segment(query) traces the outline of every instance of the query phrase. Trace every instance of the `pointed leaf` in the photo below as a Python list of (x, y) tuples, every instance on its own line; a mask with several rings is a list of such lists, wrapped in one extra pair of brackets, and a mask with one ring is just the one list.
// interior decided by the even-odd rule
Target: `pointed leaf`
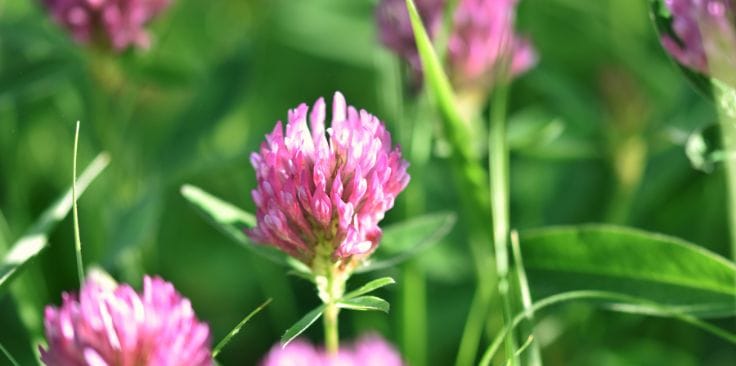
[(390, 307), (389, 303), (385, 300), (378, 297), (368, 295), (370, 296), (363, 296), (349, 299), (345, 299), (338, 302), (338, 306), (341, 308), (360, 311), (381, 311), (387, 313), (389, 312)]
[(383, 238), (375, 256), (377, 260), (367, 262), (365, 266), (358, 268), (356, 273), (362, 273), (390, 267), (409, 259), (419, 252), (439, 242), (450, 232), (456, 221), (456, 215), (451, 212), (439, 212), (418, 217), (387, 227), (384, 231)]
[(208, 193), (197, 187), (189, 185), (185, 185), (181, 187), (181, 194), (186, 200), (216, 228), (229, 237), (255, 253), (280, 264), (287, 264), (286, 255), (276, 249), (269, 246), (261, 245), (252, 242), (243, 231), (256, 225), (256, 218), (251, 214), (241, 210), (235, 206), (220, 199)]
[(238, 334), (244, 325), (254, 316), (266, 307), (273, 299), (269, 299), (252, 311), (232, 330), (216, 345), (212, 352), (212, 358), (215, 358), (220, 352), (231, 340), (234, 336)]
[(320, 305), (320, 306), (312, 310), (299, 320), (287, 330), (281, 338), (282, 347), (284, 347), (297, 337), (313, 324), (323, 313), (325, 309), (325, 305)]
[[(12, 245), (13, 246), (0, 263), (0, 295), (17, 273), (22, 270), (25, 265), (47, 247), (49, 234), (52, 229), (68, 214), (72, 207), (72, 194), (71, 188), (45, 211), (28, 231)], [(80, 197), (94, 179), (105, 169), (109, 162), (109, 156), (105, 153), (101, 153), (94, 159), (77, 180), (77, 192)]]
[[(700, 247), (675, 238), (643, 231), (607, 225), (585, 225), (574, 227), (562, 227), (527, 231), (521, 235), (521, 250), (534, 299), (570, 290), (596, 290), (613, 292), (644, 299), (693, 316), (712, 317), (736, 315), (736, 287), (733, 282), (736, 277), (736, 265), (723, 258)], [(617, 310), (627, 310), (627, 306), (617, 306)], [(643, 311), (640, 307), (637, 312)]]
[(344, 296), (343, 299), (349, 299), (357, 297), (374, 291), (379, 288), (396, 283), (394, 279), (390, 277), (384, 277), (372, 281), (349, 293)]

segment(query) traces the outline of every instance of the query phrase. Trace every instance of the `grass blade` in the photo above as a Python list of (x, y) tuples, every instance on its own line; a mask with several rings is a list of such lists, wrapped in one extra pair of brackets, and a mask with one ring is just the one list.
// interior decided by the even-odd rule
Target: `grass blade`
[[(652, 314), (674, 318), (685, 322), (736, 345), (736, 334), (731, 333), (671, 307), (665, 306), (643, 299), (613, 292), (603, 291), (571, 291), (550, 296), (535, 303), (532, 308), (536, 312), (553, 305), (570, 301), (580, 300), (605, 301), (628, 304), (633, 308), (640, 307), (647, 310), (640, 313)], [(506, 326), (502, 331), (498, 333), (493, 341), (484, 354), (479, 365), (484, 366), (488, 366), (505, 338), (506, 334), (511, 331), (525, 319), (526, 314), (522, 313), (515, 316), (511, 324)]]
[(254, 316), (261, 311), (268, 305), (271, 303), (272, 299), (268, 299), (250, 313), (233, 329), (216, 345), (212, 352), (212, 358), (215, 358), (226, 345), (231, 341), (234, 336), (238, 334), (244, 325)]
[(0, 345), (0, 351), (3, 353), (13, 366), (19, 366), (19, 364), (6, 349), (1, 343)]
[[(27, 232), (13, 244), (13, 246), (0, 263), (0, 293), (2, 293), (12, 279), (29, 261), (37, 256), (48, 244), (48, 235), (52, 228), (67, 215), (72, 208), (73, 196), (71, 187), (66, 193), (47, 209)], [(105, 153), (100, 153), (85, 170), (76, 182), (80, 197), (89, 185), (105, 168), (109, 163), (109, 156)]]
[(74, 236), (76, 260), (78, 274), (80, 285), (80, 289), (83, 285), (85, 276), (84, 275), (84, 271), (81, 248), (81, 244), (78, 213), (76, 181), (77, 177), (77, 166), (78, 146), (80, 123), (78, 120), (76, 126), (73, 153), (73, 166), (72, 189), (73, 218), (74, 226)]

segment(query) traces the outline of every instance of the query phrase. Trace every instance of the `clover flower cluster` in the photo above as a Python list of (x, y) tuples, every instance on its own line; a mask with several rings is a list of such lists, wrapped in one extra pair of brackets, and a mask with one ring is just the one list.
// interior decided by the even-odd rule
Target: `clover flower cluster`
[(120, 52), (132, 46), (148, 48), (150, 44), (150, 37), (144, 27), (154, 18), (169, 6), (171, 0), (44, 0), (44, 4), (57, 23), (67, 29), (75, 40), (81, 43), (89, 43), (101, 40), (116, 50)]
[(666, 34), (662, 36), (661, 41), (665, 49), (681, 64), (699, 72), (708, 74), (716, 63), (721, 68), (733, 70), (736, 66), (736, 32), (733, 21), (733, 11), (736, 4), (730, 0), (665, 0), (665, 4), (673, 16), (671, 27), (676, 38)]
[(140, 294), (125, 284), (112, 288), (88, 279), (78, 295), (64, 293), (61, 307), (48, 306), (45, 310), (45, 326), (48, 348), (40, 347), (41, 359), (46, 365), (63, 366), (89, 365), (152, 366), (184, 365), (203, 366), (212, 364), (209, 346), (210, 333), (207, 325), (198, 321), (189, 301), (178, 293), (172, 284), (157, 277), (145, 276), (143, 290)]
[(368, 335), (360, 338), (354, 344), (342, 347), (336, 355), (330, 355), (321, 348), (314, 346), (305, 340), (296, 340), (284, 347), (277, 343), (261, 362), (261, 366), (289, 366), (293, 365), (308, 366), (400, 366), (404, 365), (401, 357), (393, 346), (377, 335)]
[(290, 111), (285, 132), (280, 120), (261, 146), (260, 152), (251, 154), (251, 162), (256, 171), (257, 187), (251, 193), (257, 208), (257, 227), (246, 232), (255, 241), (273, 245), (310, 266), (316, 256), (330, 256), (329, 260), (344, 263), (367, 256), (376, 248), (382, 234), (378, 224), (393, 205), (396, 197), (408, 184), (407, 162), (403, 159), (399, 148), (392, 147), (391, 137), (380, 120), (367, 112), (348, 105), (340, 92), (334, 94), (331, 127), (325, 128), (326, 105), (323, 98), (318, 99), (310, 111), (305, 103)]
[[(457, 88), (486, 88), (494, 83), (494, 75), (502, 55), (509, 53), (509, 71), (512, 76), (522, 74), (536, 63), (537, 56), (529, 41), (514, 32), (514, 20), (517, 0), (459, 0), (452, 18), (453, 22), (448, 44), (448, 54), (449, 74)], [(376, 16), (381, 42), (407, 61), (413, 69), (422, 70), (410, 21), (404, 0), (383, 0), (378, 6)], [(428, 1), (416, 1), (417, 9), (431, 38), (435, 37), (442, 23), (445, 0)]]

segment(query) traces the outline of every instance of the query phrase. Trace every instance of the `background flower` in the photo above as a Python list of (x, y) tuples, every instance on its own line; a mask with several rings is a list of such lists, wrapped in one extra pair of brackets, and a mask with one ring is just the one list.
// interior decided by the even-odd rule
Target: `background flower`
[(40, 348), (42, 362), (48, 365), (143, 365), (151, 366), (188, 365), (212, 365), (209, 346), (209, 329), (207, 325), (198, 321), (189, 301), (181, 296), (171, 284), (157, 277), (144, 276), (143, 293), (137, 293), (130, 286), (123, 284), (113, 288), (108, 288), (92, 280), (87, 280), (78, 295), (63, 293), (63, 302), (60, 308), (48, 306), (45, 311), (45, 325), (48, 348)]
[(351, 344), (343, 345), (337, 355), (333, 356), (328, 355), (322, 348), (313, 346), (309, 342), (302, 340), (296, 340), (283, 347), (279, 344), (274, 345), (261, 363), (261, 366), (400, 366), (404, 365), (401, 357), (392, 345), (376, 334), (370, 334), (360, 338)]
[(68, 30), (76, 41), (83, 43), (89, 43), (101, 39), (119, 52), (133, 46), (145, 48), (150, 47), (150, 35), (144, 30), (145, 25), (169, 6), (171, 0), (44, 0), (44, 4), (55, 20), (58, 23)]

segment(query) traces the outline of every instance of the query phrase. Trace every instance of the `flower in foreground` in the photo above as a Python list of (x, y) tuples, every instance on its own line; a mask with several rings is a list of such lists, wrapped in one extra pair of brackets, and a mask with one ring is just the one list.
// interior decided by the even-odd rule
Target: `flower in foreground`
[(87, 43), (101, 41), (118, 51), (122, 51), (132, 46), (146, 48), (150, 47), (150, 37), (144, 27), (154, 18), (169, 6), (171, 0), (43, 0), (44, 4), (57, 23), (67, 29), (75, 40), (81, 43)]
[(394, 347), (378, 335), (368, 335), (360, 338), (354, 344), (342, 347), (336, 355), (330, 355), (322, 349), (302, 340), (296, 340), (290, 343), (286, 347), (276, 344), (262, 361), (260, 366), (400, 366), (404, 365), (401, 357)]
[(379, 243), (381, 232), (378, 224), (393, 205), (396, 197), (408, 184), (407, 162), (403, 159), (399, 147), (392, 147), (391, 136), (379, 119), (365, 111), (348, 105), (340, 92), (334, 94), (332, 109), (332, 122), (330, 128), (325, 127), (326, 107), (324, 99), (317, 100), (310, 111), (305, 103), (289, 111), (285, 132), (280, 120), (261, 146), (260, 152), (251, 154), (251, 162), (256, 171), (257, 187), (251, 193), (257, 207), (257, 226), (246, 233), (255, 241), (273, 245), (310, 266), (322, 266), (326, 263), (336, 263), (343, 267), (353, 266), (372, 252)]
[(64, 293), (61, 307), (48, 306), (45, 310), (45, 328), (49, 348), (40, 347), (41, 359), (47, 365), (75, 366), (80, 365), (142, 365), (151, 366), (190, 365), (197, 366), (212, 365), (209, 343), (209, 326), (198, 321), (189, 301), (178, 293), (172, 284), (157, 277), (145, 276), (142, 294), (123, 284), (113, 288), (88, 278), (78, 295)]
[(733, 70), (736, 66), (736, 32), (733, 21), (733, 11), (736, 4), (733, 0), (665, 0), (665, 4), (672, 15), (672, 31), (676, 37), (666, 34), (662, 36), (661, 41), (665, 49), (681, 64), (696, 71), (707, 74), (713, 71), (714, 66), (722, 70)]

